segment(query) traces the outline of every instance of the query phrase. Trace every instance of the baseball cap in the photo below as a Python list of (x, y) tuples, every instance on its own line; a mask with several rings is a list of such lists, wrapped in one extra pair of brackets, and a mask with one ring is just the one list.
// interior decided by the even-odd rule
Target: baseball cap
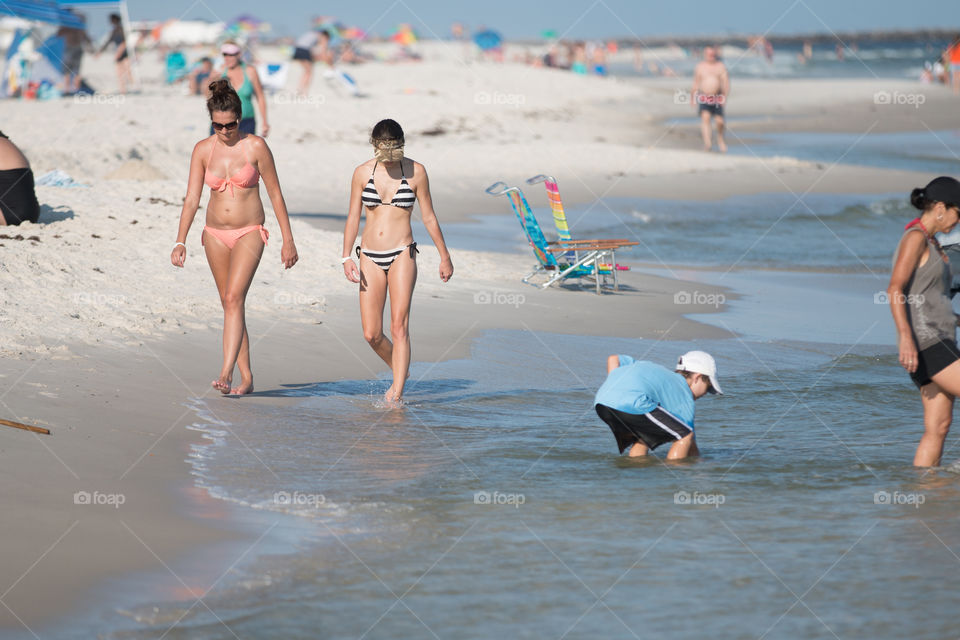
[(949, 203), (955, 205), (960, 205), (960, 182), (953, 178), (948, 176), (941, 176), (931, 181), (924, 189), (924, 196), (929, 201)]
[(702, 374), (708, 377), (711, 384), (711, 392), (724, 395), (717, 381), (717, 368), (714, 358), (704, 351), (695, 350), (686, 353), (679, 357), (676, 370)]
[(224, 43), (221, 47), (221, 53), (227, 55), (237, 55), (242, 51), (238, 45), (231, 43)]

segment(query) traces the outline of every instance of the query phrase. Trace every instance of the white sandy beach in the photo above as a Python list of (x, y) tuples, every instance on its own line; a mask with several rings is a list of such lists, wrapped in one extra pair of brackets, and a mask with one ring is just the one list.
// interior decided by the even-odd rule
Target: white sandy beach
[[(188, 431), (187, 399), (209, 393), (209, 381), (219, 367), (221, 311), (200, 243), (201, 209), (189, 238), (186, 269), (170, 266), (191, 149), (207, 133), (208, 121), (203, 99), (160, 84), (161, 66), (152, 54), (140, 61), (141, 93), (113, 96), (114, 79), (108, 57), (87, 61), (90, 83), (108, 93), (89, 99), (5, 103), (1, 129), (26, 152), (36, 176), (59, 168), (87, 187), (39, 187), (41, 222), (0, 229), (0, 270), (0, 402), (4, 418), (50, 427), (49, 437), (6, 429), (0, 433), (0, 458), (7, 480), (0, 491), (0, 509), (17, 517), (2, 520), (0, 558), (5, 580), (0, 630), (39, 627), (97, 602), (82, 588), (126, 570), (157, 570), (198, 545), (239, 537), (221, 515), (197, 516), (216, 509), (209, 497), (195, 495), (186, 459), (196, 435)], [(394, 117), (407, 130), (407, 154), (427, 167), (441, 225), (486, 212), (511, 216), (506, 200), (485, 195), (482, 189), (501, 179), (516, 185), (537, 172), (556, 175), (569, 203), (592, 202), (602, 196), (717, 199), (742, 192), (903, 192), (930, 179), (925, 174), (848, 166), (823, 166), (797, 159), (704, 154), (695, 127), (666, 126), (665, 120), (693, 115), (689, 106), (673, 100), (689, 79), (611, 80), (508, 64), (461, 63), (448, 45), (425, 43), (425, 62), (405, 65), (365, 64), (349, 69), (366, 96), (352, 99), (316, 76), (310, 99), (283, 92), (269, 99), (270, 136), (301, 262), (289, 272), (280, 268), (280, 233), (263, 192), (271, 240), (247, 300), (257, 388), (327, 380), (371, 378), (385, 369), (361, 338), (355, 288), (340, 273), (341, 232), (352, 168), (369, 157), (368, 130), (379, 118)], [(437, 276), (438, 257), (421, 225), (415, 225), (420, 269), (411, 322), (414, 360), (429, 362), (468, 354), (470, 337), (490, 327), (651, 338), (722, 337), (727, 333), (683, 318), (682, 314), (713, 311), (713, 306), (677, 308), (672, 297), (685, 283), (633, 272), (623, 276), (624, 290), (599, 297), (575, 287), (538, 290), (518, 282), (534, 262), (532, 254), (453, 250), (454, 278), (444, 285)], [(731, 130), (731, 139), (774, 128), (799, 131), (924, 130), (950, 125), (957, 103), (946, 89), (891, 81), (735, 81), (730, 111), (763, 118)], [(877, 91), (924, 91), (928, 97), (922, 109), (877, 106), (872, 98)], [(123, 509), (102, 509), (72, 503), (75, 491), (124, 493)], [(486, 291), (523, 296), (519, 306), (476, 304), (475, 295)], [(532, 203), (542, 213), (547, 203), (538, 189)], [(292, 68), (287, 86), (294, 88), (299, 71)]]

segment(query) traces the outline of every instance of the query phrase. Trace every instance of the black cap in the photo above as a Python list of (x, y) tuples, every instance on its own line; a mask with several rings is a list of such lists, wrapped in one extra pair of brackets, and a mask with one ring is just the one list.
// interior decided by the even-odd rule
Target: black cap
[(960, 205), (960, 182), (951, 177), (945, 176), (941, 176), (931, 181), (924, 189), (924, 196), (926, 200), (934, 202), (942, 202), (954, 205)]

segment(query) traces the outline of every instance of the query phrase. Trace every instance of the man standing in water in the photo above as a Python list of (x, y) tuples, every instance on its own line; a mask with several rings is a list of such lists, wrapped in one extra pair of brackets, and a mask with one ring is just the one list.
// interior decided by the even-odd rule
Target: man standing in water
[(690, 351), (680, 357), (673, 372), (653, 362), (635, 360), (627, 355), (610, 355), (607, 360), (607, 378), (596, 394), (595, 409), (599, 417), (609, 426), (615, 437), (621, 453), (629, 449), (628, 457), (646, 456), (648, 451), (668, 442), (672, 443), (666, 459), (674, 460), (699, 455), (694, 434), (694, 401), (709, 393), (722, 393), (717, 380), (717, 370), (714, 358), (702, 351)]
[(724, 108), (730, 89), (729, 77), (726, 66), (717, 57), (716, 48), (709, 46), (703, 49), (703, 60), (695, 66), (693, 86), (691, 92), (691, 104), (697, 105), (701, 123), (701, 132), (705, 151), (710, 151), (712, 147), (712, 131), (711, 118), (715, 118), (717, 130), (717, 145), (720, 152), (727, 152), (727, 147), (724, 140)]

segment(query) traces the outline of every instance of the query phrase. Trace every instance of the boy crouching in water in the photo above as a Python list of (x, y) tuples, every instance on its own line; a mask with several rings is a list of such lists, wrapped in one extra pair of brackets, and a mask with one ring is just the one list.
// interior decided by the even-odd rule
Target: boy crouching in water
[(630, 457), (647, 455), (648, 451), (668, 442), (673, 442), (666, 458), (672, 460), (699, 455), (694, 433), (694, 401), (709, 393), (722, 394), (717, 378), (716, 364), (712, 356), (702, 351), (690, 351), (679, 358), (677, 366), (673, 372), (653, 362), (635, 360), (627, 355), (610, 355), (607, 361), (608, 377), (595, 395), (595, 408), (598, 415), (612, 430), (621, 453), (628, 449)]

